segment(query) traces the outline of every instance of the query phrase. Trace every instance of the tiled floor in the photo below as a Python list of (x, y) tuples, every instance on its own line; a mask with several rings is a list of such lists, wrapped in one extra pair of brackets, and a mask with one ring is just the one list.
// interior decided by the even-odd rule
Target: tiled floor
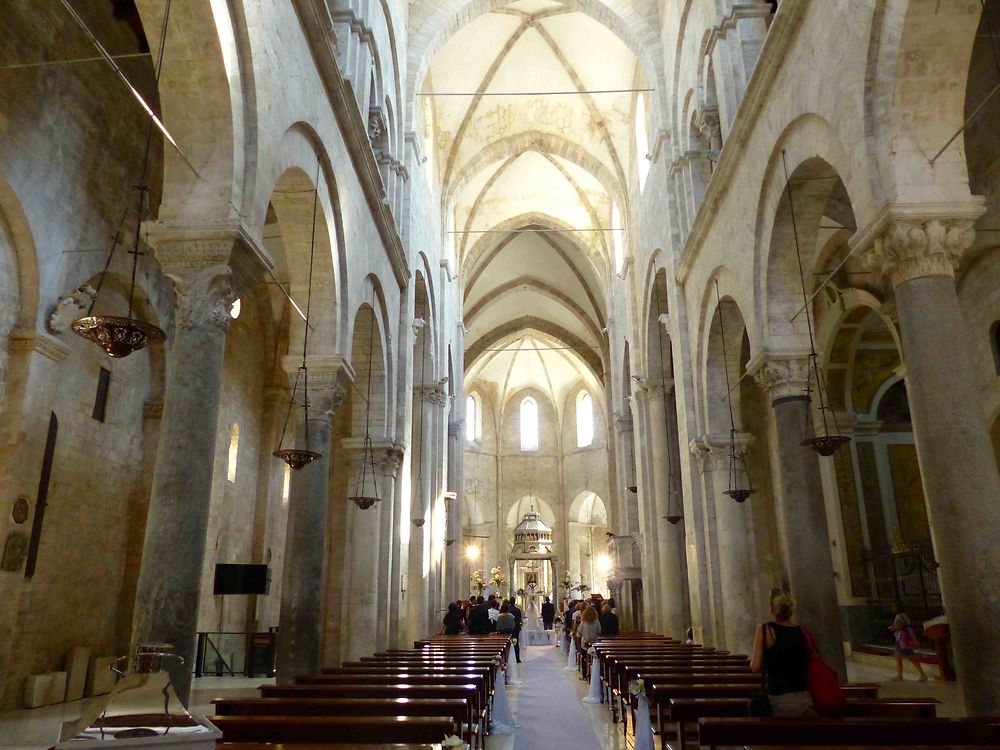
[[(532, 670), (543, 671), (538, 659), (551, 659), (556, 649), (548, 647), (525, 648), (521, 678), (526, 684), (507, 689), (515, 720), (544, 721), (551, 727), (551, 741), (546, 747), (560, 747), (559, 712), (565, 713), (568, 701), (580, 701), (587, 693), (587, 683), (579, 679), (575, 673), (544, 667), (544, 690), (533, 690), (529, 681)], [(79, 718), (88, 701), (79, 702), (0, 714), (0, 750), (45, 750), (57, 741), (62, 722)], [(957, 684), (936, 682), (917, 683), (910, 666), (905, 683), (893, 682), (894, 670), (851, 662), (848, 669), (851, 682), (880, 682), (880, 694), (885, 697), (933, 697), (941, 701), (939, 716), (961, 716), (961, 695)], [(239, 697), (256, 695), (256, 687), (269, 681), (262, 679), (204, 677), (194, 681), (193, 714), (211, 714), (210, 700), (215, 697)], [(592, 731), (595, 750), (627, 750), (620, 729), (612, 724), (606, 706), (580, 704), (583, 714)], [(529, 746), (516, 731), (514, 735), (490, 737), (487, 743), (487, 750), (542, 750)], [(521, 703), (526, 694), (535, 702), (530, 709)], [(523, 737), (540, 735), (536, 732), (519, 734)], [(590, 750), (577, 744), (573, 750)]]

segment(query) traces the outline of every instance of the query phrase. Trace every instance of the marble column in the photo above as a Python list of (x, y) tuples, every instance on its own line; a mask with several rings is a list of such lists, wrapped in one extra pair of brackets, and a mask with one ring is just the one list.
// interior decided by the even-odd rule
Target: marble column
[(984, 714), (1000, 706), (1000, 670), (986, 652), (995, 641), (1000, 621), (1000, 598), (995, 589), (1000, 576), (1000, 512), (997, 508), (1000, 482), (967, 341), (968, 324), (963, 320), (954, 283), (954, 271), (974, 240), (973, 222), (982, 210), (981, 202), (973, 202), (964, 217), (948, 218), (914, 215), (914, 207), (900, 207), (874, 242), (866, 259), (894, 291), (906, 369), (906, 383), (923, 485), (951, 634), (957, 674), (962, 686), (966, 709), (971, 714)]
[(163, 414), (138, 584), (133, 629), (133, 643), (169, 643), (187, 664), (174, 677), (179, 698), (187, 705), (190, 691), (216, 447), (218, 413), (221, 391), (226, 331), (230, 322), (229, 308), (242, 289), (251, 287), (260, 266), (242, 237), (168, 239), (158, 230), (152, 237), (158, 260), (165, 274), (174, 281), (177, 296), (174, 326), (169, 334)]
[(671, 380), (646, 383), (643, 389), (648, 410), (648, 422), (654, 494), (651, 504), (651, 523), (655, 525), (658, 546), (656, 582), (660, 590), (661, 616), (660, 620), (664, 635), (681, 639), (689, 623), (685, 597), (686, 559), (684, 547), (683, 526), (670, 524), (665, 517), (671, 514), (682, 514), (682, 501), (677, 489), (677, 479), (671, 470), (673, 446), (677, 438), (668, 434), (669, 427), (668, 402), (673, 403), (669, 396), (674, 384)]
[[(349, 379), (340, 379), (344, 369), (339, 357), (313, 357), (309, 358), (310, 403), (308, 445), (303, 424), (298, 425), (295, 445), (318, 452), (322, 457), (291, 473), (279, 620), (279, 636), (277, 644), (277, 683), (289, 684), (297, 674), (317, 672), (322, 666), (322, 582), (326, 552), (325, 535), (329, 502), (332, 416), (346, 396)], [(292, 382), (300, 359), (286, 356), (284, 366)]]
[(646, 405), (648, 390), (637, 386), (630, 397), (634, 428), (632, 433), (636, 459), (637, 500), (639, 531), (635, 536), (640, 550), (644, 585), (643, 590), (646, 627), (653, 631), (662, 632), (662, 589), (659, 583), (659, 549), (656, 524), (655, 475), (653, 467), (652, 448), (653, 442), (650, 436), (649, 414)]
[(448, 478), (447, 489), (450, 494), (446, 495), (447, 503), (445, 562), (447, 579), (446, 592), (446, 599), (453, 601), (465, 595), (465, 590), (461, 568), (462, 562), (462, 487), (463, 431), (464, 419), (458, 418), (451, 421), (448, 428)]
[[(706, 435), (699, 440), (707, 449), (703, 458), (704, 471), (714, 504), (722, 614), (722, 645), (732, 651), (748, 654), (752, 651), (755, 627), (758, 623), (756, 613), (761, 609), (755, 601), (755, 575), (760, 565), (755, 553), (751, 513), (754, 496), (741, 505), (724, 493), (729, 490), (730, 440), (728, 435)], [(752, 438), (746, 434), (739, 434), (739, 439), (745, 451)]]
[(778, 479), (778, 499), (790, 588), (797, 605), (798, 619), (813, 630), (823, 656), (845, 681), (846, 672), (840, 611), (837, 597), (830, 542), (818, 455), (800, 442), (812, 432), (811, 402), (806, 393), (810, 360), (803, 354), (772, 355), (756, 356), (747, 367), (769, 395), (774, 413), (778, 463), (776, 474)]

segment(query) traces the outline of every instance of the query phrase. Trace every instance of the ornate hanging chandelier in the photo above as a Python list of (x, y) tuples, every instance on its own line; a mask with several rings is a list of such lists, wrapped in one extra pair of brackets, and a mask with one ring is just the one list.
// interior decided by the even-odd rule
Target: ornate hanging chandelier
[[(730, 497), (738, 503), (744, 503), (755, 491), (752, 486), (749, 474), (746, 468), (746, 461), (744, 452), (735, 423), (734, 409), (732, 403), (732, 388), (730, 384), (726, 338), (724, 326), (724, 312), (722, 308), (718, 279), (715, 282), (720, 328), (720, 336), (722, 344), (723, 367), (727, 392), (726, 396), (730, 420), (729, 461), (728, 470), (728, 489), (723, 493)], [(742, 487), (739, 481), (739, 468), (741, 464), (747, 481), (747, 487)]]
[[(370, 432), (372, 372), (375, 320), (374, 314), (375, 306), (375, 294), (373, 289), (372, 298), (372, 316), (368, 349), (368, 357), (365, 426), (365, 432), (361, 460), (361, 467), (354, 495), (348, 496), (361, 510), (367, 510), (380, 501), (377, 484), (374, 450)], [(371, 489), (369, 493), (369, 480)]]
[[(809, 359), (809, 373), (805, 393), (807, 397), (812, 393), (814, 381), (819, 404), (819, 410), (822, 422), (822, 432), (817, 431), (814, 427), (812, 436), (808, 434), (809, 425), (812, 420), (810, 406), (811, 400), (807, 398), (806, 405), (806, 436), (800, 444), (813, 450), (821, 456), (830, 456), (842, 446), (850, 442), (850, 437), (841, 434), (834, 410), (828, 401), (826, 384), (819, 366), (813, 331), (813, 324), (806, 285), (791, 188), (784, 149), (782, 150), (782, 161), (789, 204), (789, 212), (791, 221), (797, 259), (801, 292), (803, 297), (810, 348)], [(834, 427), (831, 432), (830, 421)]]
[[(138, 212), (133, 247), (128, 253), (133, 256), (128, 301), (128, 313), (124, 316), (94, 314), (94, 309), (121, 237), (121, 226), (116, 233), (97, 285), (95, 294), (88, 308), (87, 315), (73, 322), (70, 328), (78, 335), (96, 344), (109, 356), (115, 358), (124, 358), (148, 345), (162, 343), (166, 337), (162, 329), (153, 324), (134, 317), (136, 276), (140, 249), (143, 220), (148, 217), (148, 175), (154, 123), (155, 118), (151, 118), (146, 133), (143, 162), (139, 182), (135, 187), (138, 197)], [(166, 42), (171, 0), (167, 0), (165, 7), (155, 71), (155, 82), (158, 88)], [(122, 216), (122, 225), (127, 215), (127, 207)]]
[[(303, 332), (302, 363), (297, 371), (278, 448), (272, 455), (282, 460), (294, 470), (300, 469), (323, 455), (310, 449), (309, 428), (309, 390), (307, 356), (311, 314), (311, 294), (314, 263), (320, 168), (318, 163), (314, 194), (314, 202), (312, 216), (311, 243), (309, 261), (306, 310)], [(301, 448), (293, 447), (285, 449), (281, 448), (287, 430), (300, 382), (303, 390), (303, 409), (305, 446)]]

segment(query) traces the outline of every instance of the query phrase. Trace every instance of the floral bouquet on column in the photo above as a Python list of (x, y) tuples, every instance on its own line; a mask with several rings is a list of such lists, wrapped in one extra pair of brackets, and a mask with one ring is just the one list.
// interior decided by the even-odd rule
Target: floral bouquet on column
[(489, 582), (496, 590), (499, 596), (506, 583), (506, 579), (500, 567), (495, 565), (490, 571), (491, 575)]
[(564, 575), (561, 581), (561, 586), (564, 590), (567, 597), (569, 592), (573, 585), (572, 580), (568, 571)]
[(471, 580), (470, 578), (472, 593), (478, 593), (478, 595), (482, 595), (487, 586), (487, 582), (481, 570), (475, 570), (471, 575)]

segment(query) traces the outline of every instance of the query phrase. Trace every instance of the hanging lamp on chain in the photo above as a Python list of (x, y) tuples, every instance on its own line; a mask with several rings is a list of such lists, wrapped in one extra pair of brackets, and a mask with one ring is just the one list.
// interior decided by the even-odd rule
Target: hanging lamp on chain
[[(427, 329), (427, 317), (421, 319), (423, 329), (421, 342), (420, 409), (419, 433), (417, 439), (418, 460), (417, 467), (417, 480), (416, 484), (418, 492), (423, 492), (422, 476), (423, 470), (422, 460), (424, 455), (423, 435), (424, 431), (424, 408), (423, 404), (425, 396), (424, 390), (426, 381), (426, 353), (428, 333)], [(418, 528), (424, 527), (426, 520), (424, 516), (419, 515), (411, 519), (412, 524)]]
[[(724, 324), (724, 312), (722, 306), (718, 280), (715, 281), (722, 347), (723, 367), (727, 392), (727, 402), (730, 419), (730, 431), (728, 465), (728, 488), (724, 493), (738, 503), (744, 503), (755, 491), (751, 482), (744, 451), (735, 423), (734, 409), (732, 403), (732, 388), (730, 384), (726, 338)], [(746, 487), (741, 486), (739, 479), (741, 465), (747, 481)]]
[(672, 525), (677, 525), (683, 518), (682, 509), (677, 506), (673, 455), (674, 451), (670, 442), (671, 434), (668, 408), (667, 387), (664, 376), (666, 371), (663, 341), (663, 328), (659, 295), (654, 288), (654, 296), (656, 307), (656, 323), (658, 338), (661, 380), (661, 385), (663, 392), (664, 433), (666, 442), (668, 472), (667, 485), (667, 515), (663, 517)]
[[(633, 494), (637, 494), (638, 490), (636, 476), (634, 434), (630, 428), (628, 442), (630, 462), (629, 463), (631, 478), (630, 484), (626, 485), (626, 490)], [(631, 379), (626, 378), (625, 382), (631, 392)], [(631, 426), (631, 406), (629, 406), (629, 422)], [(629, 402), (629, 397), (626, 395), (625, 401)]]
[(810, 405), (811, 400), (807, 398), (805, 405), (807, 412), (805, 423), (807, 432), (800, 444), (813, 450), (821, 456), (830, 456), (842, 446), (850, 442), (850, 437), (843, 435), (840, 431), (835, 412), (829, 403), (825, 380), (820, 370), (814, 337), (812, 316), (806, 285), (791, 188), (784, 149), (782, 150), (782, 161), (789, 204), (789, 213), (791, 221), (797, 259), (801, 291), (803, 298), (810, 349), (806, 393), (809, 398), (815, 381), (815, 389), (819, 402), (819, 411), (822, 422), (822, 432), (816, 430), (814, 424), (812, 436), (808, 434), (809, 425), (812, 421)]
[[(310, 449), (309, 422), (309, 390), (307, 356), (311, 314), (311, 299), (316, 233), (320, 171), (320, 167), (318, 163), (314, 194), (308, 276), (306, 311), (303, 332), (302, 362), (297, 371), (278, 448), (271, 454), (282, 460), (294, 470), (300, 469), (323, 455)], [(282, 446), (295, 402), (300, 382), (302, 386), (302, 401), (305, 445), (301, 448), (294, 447), (283, 450)]]
[(372, 373), (375, 322), (375, 294), (373, 289), (372, 298), (367, 376), (365, 430), (361, 460), (361, 467), (354, 494), (348, 497), (361, 509), (366, 511), (381, 500), (378, 493), (374, 448), (370, 432)]
[[(162, 343), (166, 337), (162, 329), (153, 324), (134, 317), (136, 276), (139, 256), (145, 254), (140, 251), (142, 226), (149, 213), (149, 194), (148, 177), (154, 122), (152, 117), (147, 128), (142, 168), (139, 182), (135, 187), (138, 197), (138, 212), (133, 247), (128, 253), (133, 256), (128, 301), (128, 313), (124, 316), (94, 314), (94, 309), (112, 261), (121, 239), (121, 225), (115, 235), (94, 295), (86, 315), (73, 322), (71, 328), (78, 335), (98, 345), (109, 357), (124, 358), (148, 345)], [(162, 23), (154, 80), (158, 87), (161, 72), (170, 15), (171, 0), (167, 0)], [(122, 216), (122, 225), (127, 215), (127, 207)]]

